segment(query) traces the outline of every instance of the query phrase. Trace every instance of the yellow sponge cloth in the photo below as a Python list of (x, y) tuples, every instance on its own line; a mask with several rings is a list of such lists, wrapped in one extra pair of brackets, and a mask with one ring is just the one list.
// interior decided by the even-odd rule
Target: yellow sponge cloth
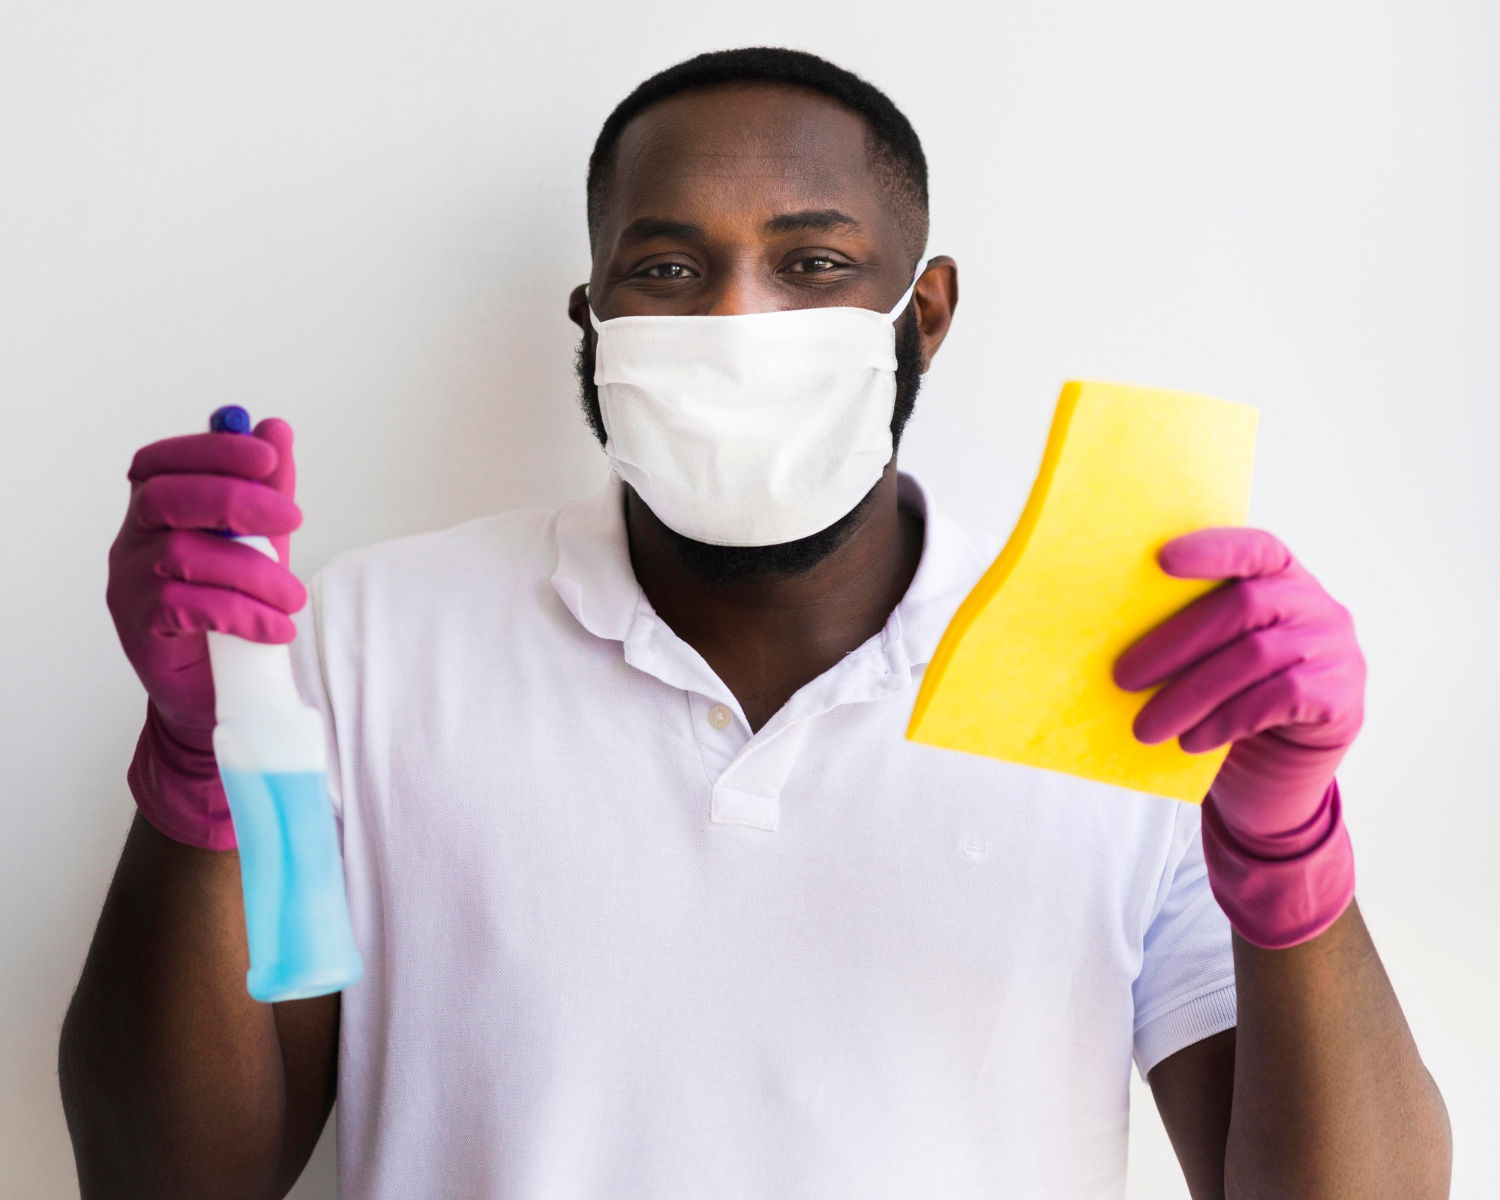
[(1201, 802), (1230, 747), (1190, 755), (1173, 739), (1145, 746), (1132, 733), (1132, 719), (1155, 691), (1129, 693), (1112, 683), (1112, 664), (1135, 640), (1221, 582), (1168, 577), (1154, 558), (1166, 541), (1201, 527), (1244, 525), (1248, 512), (1258, 409), (1204, 395), (1095, 381), (1071, 381), (1062, 389), (1036, 481), (1019, 521), (1002, 551), (956, 612), (924, 674), (906, 735), (917, 742), (976, 753), (1192, 802)]

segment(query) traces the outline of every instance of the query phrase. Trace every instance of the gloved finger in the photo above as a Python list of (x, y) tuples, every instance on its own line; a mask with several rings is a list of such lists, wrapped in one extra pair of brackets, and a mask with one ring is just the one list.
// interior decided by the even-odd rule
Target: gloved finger
[(254, 439), (273, 446), (278, 456), (274, 469), (264, 476), (263, 482), (291, 498), (295, 498), (296, 469), (293, 449), (294, 435), (291, 425), (282, 418), (269, 417), (260, 421), (253, 429)]
[(141, 447), (134, 456), (127, 475), (131, 483), (139, 483), (155, 475), (167, 473), (214, 473), (258, 479), (268, 475), (277, 465), (276, 445), (262, 440), (224, 432), (206, 432), (166, 438)]
[(1132, 725), (1135, 737), (1145, 744), (1155, 744), (1181, 734), (1206, 720), (1220, 705), (1261, 680), (1306, 659), (1302, 639), (1287, 636), (1287, 627), (1273, 625), (1241, 636), (1173, 678), (1155, 694), (1137, 714)]
[(296, 624), (286, 612), (248, 596), (222, 587), (174, 580), (166, 580), (159, 591), (148, 628), (153, 636), (165, 638), (181, 637), (212, 630), (263, 643), (289, 643), (296, 637)]
[(1192, 578), (1269, 577), (1288, 570), (1296, 562), (1289, 549), (1269, 531), (1247, 527), (1228, 526), (1203, 528), (1172, 538), (1157, 551), (1157, 563), (1169, 575)]
[[(258, 422), (253, 431), (256, 440), (264, 440), (276, 449), (278, 457), (276, 468), (265, 478), (264, 483), (291, 498), (295, 496), (296, 478), (295, 460), (293, 450), (293, 430), (289, 423), (279, 418), (270, 417)], [(280, 564), (290, 566), (290, 535), (283, 534), (270, 538)]]
[(1298, 725), (1317, 726), (1332, 717), (1329, 698), (1320, 683), (1326, 673), (1317, 665), (1301, 661), (1260, 681), (1232, 697), (1203, 720), (1181, 734), (1182, 749), (1195, 753), (1248, 738), (1270, 729)]
[(1129, 692), (1155, 685), (1247, 633), (1279, 623), (1305, 626), (1325, 609), (1328, 597), (1310, 576), (1299, 571), (1269, 578), (1231, 580), (1201, 596), (1142, 636), (1117, 658), (1111, 671), (1116, 684)]
[(135, 487), (128, 508), (141, 529), (228, 529), (237, 535), (276, 535), (289, 533), (300, 525), (303, 516), (295, 502), (277, 490), (254, 481), (223, 475), (201, 474), (168, 474), (153, 476)]
[(181, 529), (167, 531), (160, 539), (152, 569), (157, 576), (233, 589), (289, 613), (299, 611), (307, 601), (306, 587), (289, 570), (252, 547), (214, 533)]

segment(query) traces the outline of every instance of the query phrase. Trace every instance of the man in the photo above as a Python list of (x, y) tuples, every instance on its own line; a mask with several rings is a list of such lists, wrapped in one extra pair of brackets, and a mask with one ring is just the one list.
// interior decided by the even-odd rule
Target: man
[(339, 1089), (340, 1193), (349, 1197), (1101, 1197), (1121, 1195), (1131, 1057), (1149, 1081), (1194, 1197), (1446, 1196), (1449, 1158), (1447, 1119), (1357, 911), (1334, 768), (1358, 726), (1363, 667), (1347, 615), (1264, 530), (1199, 530), (1161, 550), (1163, 570), (1232, 581), (1139, 640), (1115, 667), (1121, 687), (1164, 686), (1135, 721), (1139, 738), (1234, 746), (1202, 811), (1194, 805), (905, 742), (901, 735), (917, 681), (944, 626), (1001, 541), (939, 513), (894, 456), (923, 371), (945, 338), (957, 300), (956, 263), (927, 255), (926, 169), (916, 134), (881, 92), (816, 56), (764, 48), (701, 55), (646, 81), (605, 122), (589, 166), (590, 279), (571, 294), (585, 413), (619, 475), (601, 495), (555, 509), (501, 514), (339, 555), (318, 573), (295, 653), (302, 689), (325, 713), (350, 900), (367, 976), (344, 994), (265, 1006), (249, 1000), (233, 838), (205, 740), (213, 718), (201, 630), (289, 642), (305, 594), (286, 568), (202, 531), (224, 526), (280, 540), (296, 526), (289, 426), (272, 418), (247, 439), (207, 433), (153, 444), (136, 455), (131, 509), (111, 556), (111, 609), (152, 701), (130, 778), (139, 809), (62, 1037), (63, 1094), (86, 1196), (281, 1196), (298, 1176)]

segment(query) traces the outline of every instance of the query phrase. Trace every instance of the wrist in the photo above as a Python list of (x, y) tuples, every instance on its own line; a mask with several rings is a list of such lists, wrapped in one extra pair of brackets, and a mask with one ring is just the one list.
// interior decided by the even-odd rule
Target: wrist
[[(1339, 816), (1334, 802), (1337, 785), (1331, 780), (1312, 805), (1311, 815), (1291, 826), (1282, 825), (1257, 827), (1246, 821), (1233, 803), (1225, 806), (1211, 788), (1204, 802), (1205, 810), (1211, 804), (1224, 834), (1240, 852), (1265, 860), (1283, 860), (1298, 857), (1312, 850), (1330, 834)], [(1308, 812), (1308, 806), (1306, 802), (1300, 805), (1300, 812)]]
[(126, 774), (127, 783), (144, 818), (161, 833), (174, 840), (203, 849), (218, 850), (234, 849), (237, 845), (227, 800), (213, 753), (181, 741), (167, 729), (154, 705), (148, 703), (147, 716)]
[(1202, 828), (1204, 855), (1212, 891), (1237, 933), (1252, 944), (1271, 949), (1286, 948), (1313, 939), (1337, 920), (1354, 896), (1353, 850), (1342, 816), (1341, 800), (1336, 779), (1331, 781), (1315, 814), (1299, 827), (1276, 835), (1254, 834), (1232, 827), (1211, 792), (1203, 803)]

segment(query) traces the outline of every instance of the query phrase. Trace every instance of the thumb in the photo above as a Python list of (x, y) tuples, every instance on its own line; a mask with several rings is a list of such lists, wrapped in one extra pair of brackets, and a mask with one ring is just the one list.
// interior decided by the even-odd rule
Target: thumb
[(280, 418), (270, 417), (262, 420), (254, 427), (253, 434), (271, 444), (277, 452), (277, 464), (271, 472), (261, 478), (261, 482), (277, 489), (291, 499), (295, 499), (295, 487), (296, 475), (293, 451), (294, 433), (289, 423)]
[[(281, 492), (290, 499), (295, 499), (296, 471), (293, 449), (294, 435), (291, 425), (281, 418), (269, 417), (261, 420), (252, 431), (254, 435), (271, 444), (277, 453), (277, 463), (271, 472), (261, 478), (260, 482)], [(289, 567), (289, 550), (290, 534), (269, 537), (281, 565)]]

